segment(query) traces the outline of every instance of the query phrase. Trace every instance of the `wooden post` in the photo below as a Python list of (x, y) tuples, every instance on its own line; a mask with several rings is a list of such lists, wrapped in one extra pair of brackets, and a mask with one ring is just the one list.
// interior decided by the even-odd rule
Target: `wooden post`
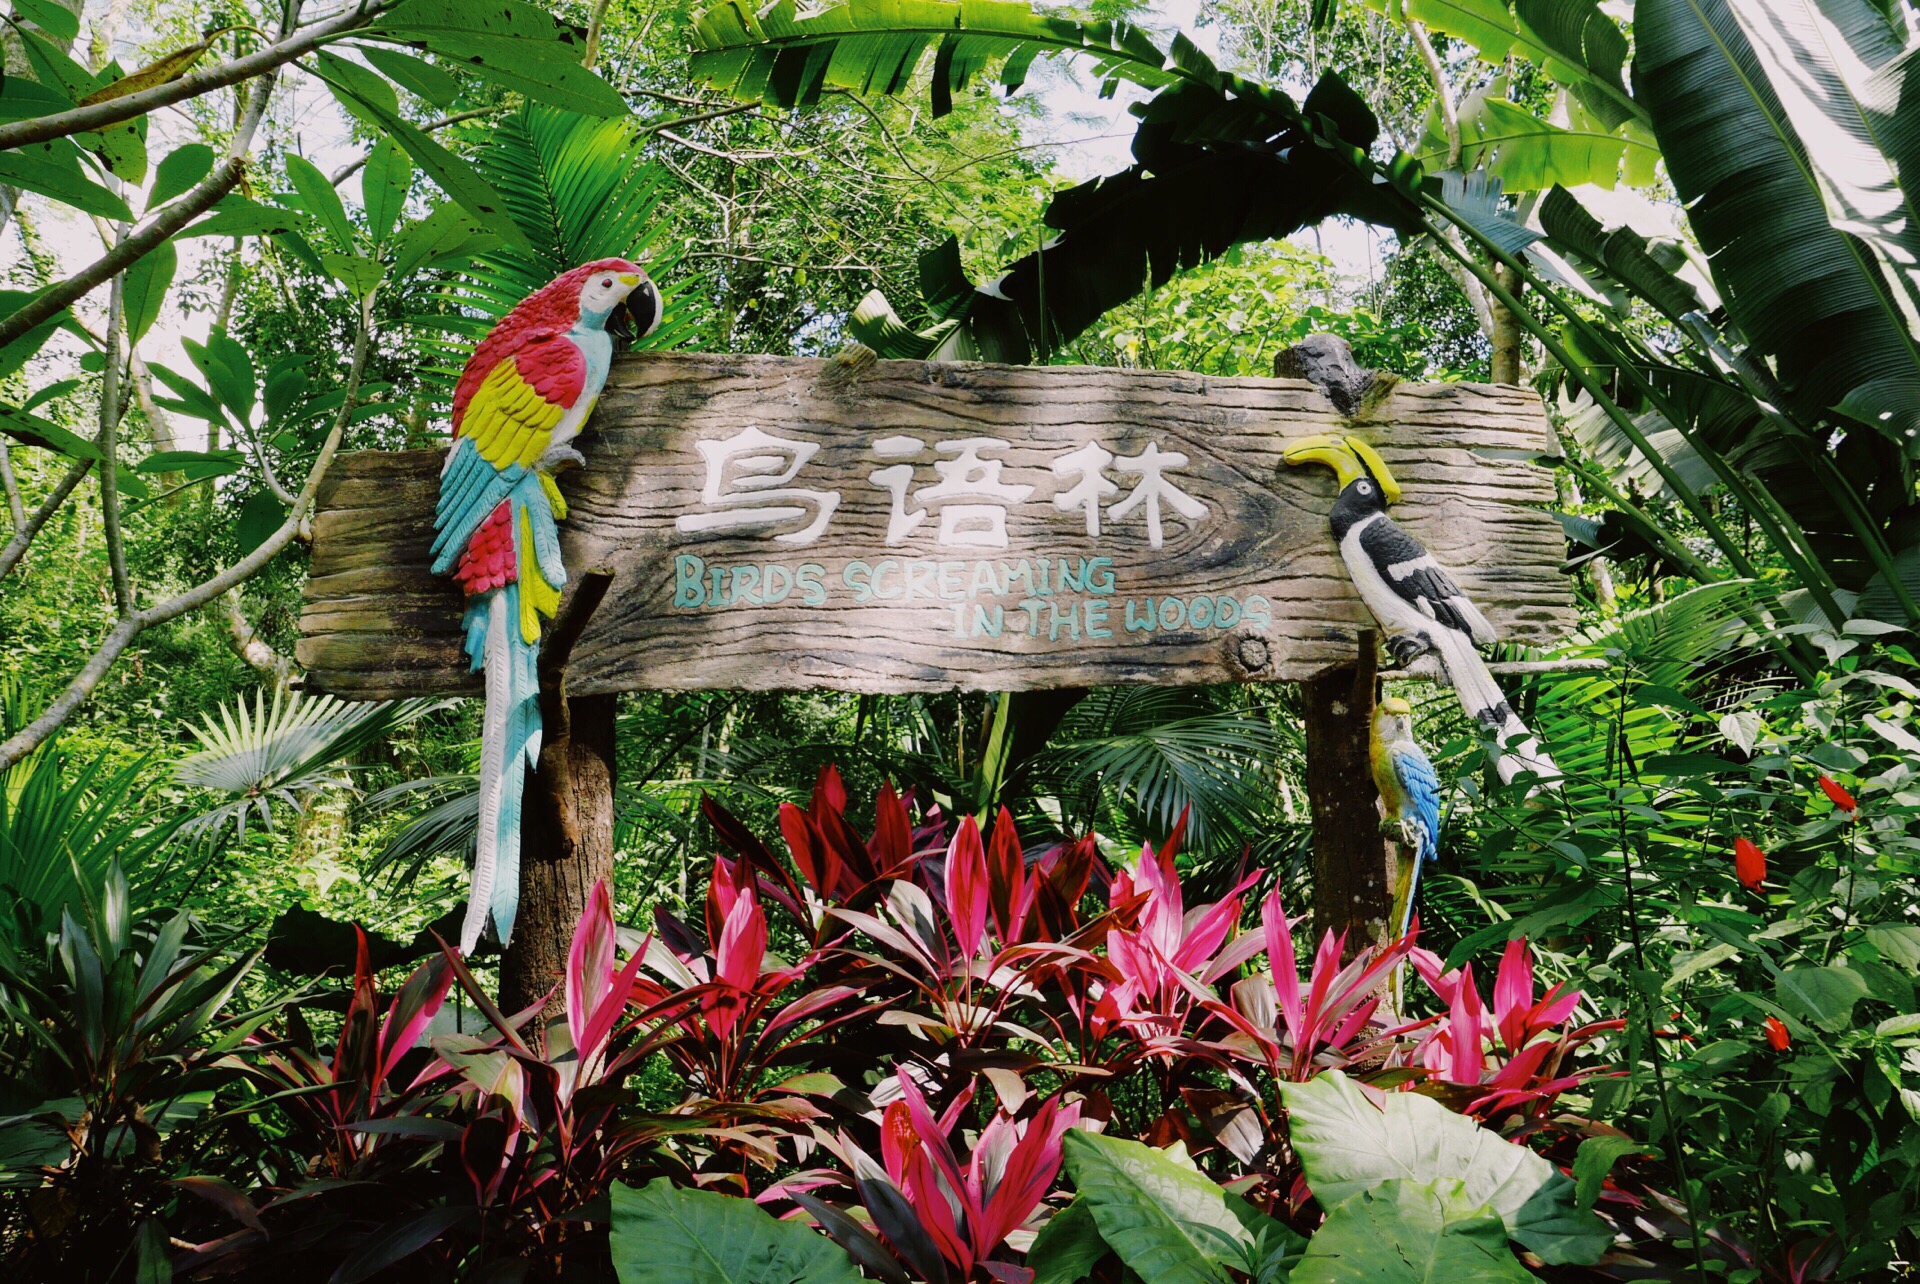
[(543, 1016), (557, 1016), (562, 996), (554, 989), (562, 978), (573, 931), (596, 879), (612, 879), (614, 835), (614, 784), (616, 776), (616, 695), (568, 696), (566, 666), (589, 617), (605, 596), (612, 576), (589, 572), (584, 577), (547, 632), (541, 658), (541, 700), (544, 734), (538, 769), (528, 775), (522, 814), (519, 906), (513, 939), (502, 961), (499, 998), (503, 1010), (516, 1012), (552, 993)]
[(1312, 815), (1312, 839), (1315, 879), (1314, 932), (1316, 939), (1328, 930), (1347, 933), (1347, 955), (1387, 938), (1394, 932), (1390, 919), (1398, 871), (1395, 850), (1382, 833), (1380, 799), (1371, 774), (1369, 747), (1377, 684), (1377, 634), (1367, 630), (1360, 635), (1358, 656), (1354, 664), (1325, 670), (1302, 683), (1306, 758), (1306, 784)]

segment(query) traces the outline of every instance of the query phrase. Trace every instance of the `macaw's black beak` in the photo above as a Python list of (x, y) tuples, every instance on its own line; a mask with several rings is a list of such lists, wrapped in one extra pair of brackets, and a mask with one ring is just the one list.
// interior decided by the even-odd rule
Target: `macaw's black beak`
[(614, 319), (628, 342), (636, 342), (655, 331), (663, 319), (663, 306), (658, 290), (650, 280), (643, 278), (638, 286), (631, 291), (615, 313)]

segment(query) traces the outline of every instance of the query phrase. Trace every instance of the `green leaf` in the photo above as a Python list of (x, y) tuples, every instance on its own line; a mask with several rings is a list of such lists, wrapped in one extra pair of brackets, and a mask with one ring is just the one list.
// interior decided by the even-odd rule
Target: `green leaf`
[(426, 1247), (450, 1229), (473, 1215), (471, 1206), (449, 1204), (432, 1207), (414, 1217), (390, 1222), (366, 1239), (343, 1261), (330, 1278), (330, 1284), (355, 1284), (374, 1276)]
[[(70, 309), (63, 309), (52, 318), (40, 324), (0, 350), (0, 379), (18, 371), (43, 347), (57, 328), (74, 325)], [(0, 316), (16, 311), (38, 297), (38, 292), (0, 290)]]
[(414, 169), (403, 150), (390, 141), (383, 141), (370, 152), (361, 175), (362, 197), (370, 236), (376, 245), (384, 243), (393, 230), (403, 212)]
[[(1152, 89), (1169, 84), (1180, 75), (1144, 29), (1115, 22), (1082, 23), (1037, 13), (1023, 4), (989, 0), (851, 0), (799, 16), (794, 0), (782, 0), (762, 9), (724, 3), (697, 18), (690, 69), (696, 79), (737, 98), (790, 107), (813, 105), (827, 88), (895, 94), (911, 84), (924, 55), (938, 47), (934, 88), (935, 116), (945, 114), (953, 95), (990, 59), (1003, 58), (1016, 82), (1035, 55), (1069, 51), (1092, 58), (1095, 79), (1123, 78)], [(1209, 68), (1197, 74), (1217, 86), (1220, 75)]]
[(87, 177), (76, 160), (69, 164), (34, 146), (0, 152), (0, 182), (44, 195), (82, 211), (115, 221), (130, 221), (133, 213), (122, 198)]
[(1882, 923), (1867, 927), (1865, 937), (1885, 960), (1911, 971), (1920, 972), (1920, 928), (1910, 924)]
[(1920, 179), (1920, 113), (1914, 110), (1914, 92), (1904, 83), (1916, 61), (1882, 9), (1865, 0), (1754, 0), (1730, 8), (1785, 115), (1802, 141), (1807, 162), (1817, 174), (1833, 226), (1871, 246), (1884, 270), (1882, 278), (1903, 296), (1902, 310), (1910, 320), (1920, 311), (1920, 200), (1905, 185)]
[(1099, 1260), (1109, 1252), (1086, 1198), (1079, 1197), (1049, 1220), (1035, 1238), (1026, 1260), (1036, 1268), (1033, 1284), (1077, 1284), (1088, 1276)]
[(215, 160), (215, 153), (211, 147), (202, 143), (187, 143), (173, 150), (156, 166), (153, 186), (146, 203), (149, 210), (154, 209), (191, 189), (211, 173)]
[(1426, 1182), (1450, 1177), (1464, 1182), (1471, 1200), (1491, 1205), (1506, 1223), (1509, 1235), (1552, 1264), (1592, 1264), (1606, 1250), (1612, 1235), (1601, 1218), (1576, 1208), (1574, 1183), (1544, 1159), (1421, 1095), (1389, 1091), (1378, 1108), (1340, 1071), (1330, 1071), (1307, 1083), (1281, 1085), (1290, 1119), (1290, 1139), (1301, 1160), (1308, 1181), (1323, 1206), (1340, 1203), (1357, 1192), (1394, 1177)]
[(126, 182), (137, 186), (145, 182), (148, 164), (145, 141), (147, 117), (142, 116), (98, 130), (76, 133), (72, 138), (77, 144), (96, 155), (115, 176)]
[(8, 407), (0, 407), (0, 431), (24, 444), (50, 450), (76, 460), (98, 460), (101, 454), (94, 443), (48, 420)]
[[(1466, 168), (1482, 167), (1502, 180), (1506, 191), (1517, 192), (1544, 190), (1557, 185), (1574, 186), (1592, 184), (1611, 189), (1618, 183), (1623, 166), (1646, 168), (1659, 158), (1658, 149), (1645, 141), (1585, 121), (1566, 129), (1537, 118), (1525, 109), (1489, 92), (1470, 96), (1461, 113), (1462, 165)], [(1431, 169), (1445, 168), (1447, 148), (1424, 145), (1415, 158)], [(1628, 153), (1641, 153), (1630, 162)]]
[(658, 1178), (640, 1190), (617, 1182), (611, 1189), (613, 1263), (621, 1284), (642, 1284), (670, 1280), (685, 1284), (860, 1284), (860, 1276), (843, 1250), (802, 1222), (776, 1220), (752, 1201), (704, 1191), (675, 1188), (667, 1178)]
[(56, 43), (30, 30), (16, 27), (14, 31), (19, 39), (20, 49), (33, 69), (34, 79), (65, 94), (71, 100), (80, 100), (96, 88), (97, 78), (72, 59), (68, 51), (72, 41)]
[(1590, 1209), (1594, 1204), (1616, 1160), (1631, 1155), (1649, 1153), (1646, 1147), (1630, 1138), (1602, 1134), (1589, 1137), (1582, 1141), (1576, 1153), (1573, 1171), (1576, 1186), (1575, 1203), (1580, 1209)]
[(1869, 988), (1858, 972), (1842, 963), (1823, 966), (1803, 966), (1786, 969), (1776, 981), (1775, 992), (1782, 1005), (1789, 1011), (1831, 1032), (1839, 1033), (1850, 1026), (1854, 1004), (1869, 995)]
[(249, 555), (262, 544), (283, 524), (287, 510), (270, 491), (262, 490), (251, 495), (242, 505), (235, 524), (235, 535), (241, 556)]
[(225, 449), (209, 451), (173, 451), (155, 452), (135, 464), (135, 471), (145, 474), (179, 473), (191, 481), (238, 474), (244, 465), (244, 457), (238, 450)]
[(326, 81), (337, 99), (350, 114), (393, 139), (432, 180), (484, 224), (521, 249), (531, 249), (526, 237), (512, 218), (503, 198), (465, 162), (400, 117), (391, 86), (364, 68), (323, 51), (316, 55), (319, 76)]
[(1490, 1207), (1473, 1199), (1462, 1182), (1444, 1178), (1426, 1182), (1396, 1177), (1356, 1193), (1335, 1207), (1308, 1244), (1304, 1258), (1291, 1274), (1292, 1284), (1523, 1284), (1536, 1278), (1513, 1257), (1500, 1217)]
[[(1855, 387), (1880, 379), (1920, 380), (1920, 342), (1891, 293), (1871, 250), (1835, 229), (1828, 217), (1827, 197), (1806, 152), (1828, 140), (1798, 137), (1728, 0), (1646, 0), (1634, 9), (1635, 93), (1647, 107), (1671, 178), (1702, 250), (1712, 262), (1728, 314), (1759, 354), (1771, 360), (1791, 406), (1810, 419), (1822, 417)], [(1875, 425), (1891, 442), (1906, 443), (1908, 428), (1920, 426), (1920, 406), (1909, 405), (1902, 416)]]
[(32, 24), (55, 40), (70, 47), (77, 38), (79, 30), (79, 16), (77, 7), (71, 10), (53, 0), (13, 0), (14, 16)]
[(287, 172), (308, 213), (315, 218), (339, 247), (350, 250), (355, 242), (354, 228), (336, 189), (322, 172), (308, 160), (297, 155), (288, 155), (285, 161)]
[(436, 34), (427, 42), (432, 50), (467, 71), (550, 106), (598, 117), (617, 117), (629, 114), (626, 102), (605, 80), (580, 64), (579, 50), (568, 44), (492, 37), (469, 30)]
[(305, 214), (285, 208), (264, 205), (240, 196), (228, 196), (221, 201), (207, 217), (191, 225), (176, 235), (181, 239), (209, 236), (232, 237), (249, 237), (298, 230), (311, 226), (311, 221)]
[(1246, 1269), (1252, 1249), (1252, 1237), (1228, 1207), (1229, 1195), (1197, 1169), (1142, 1144), (1074, 1129), (1064, 1134), (1065, 1165), (1081, 1199), (1086, 1202), (1103, 1239), (1132, 1271), (1157, 1284), (1226, 1284), (1229, 1268)]
[(245, 346), (220, 329), (213, 329), (204, 343), (182, 339), (182, 346), (213, 391), (239, 424), (248, 423), (256, 400), (257, 374), (250, 354)]
[(499, 247), (502, 241), (457, 203), (448, 202), (440, 205), (425, 218), (407, 225), (398, 236), (392, 268), (392, 276), (398, 280), (418, 270), (462, 263), (477, 254)]
[(1573, 90), (1580, 103), (1610, 130), (1634, 119), (1645, 121), (1645, 110), (1633, 100), (1622, 77), (1629, 44), (1618, 24), (1600, 10), (1594, 0), (1514, 0), (1514, 9), (1520, 30), (1553, 53), (1542, 69)]
[(552, 13), (525, 0), (408, 0), (385, 14), (366, 34), (380, 33), (429, 42), (477, 33), (535, 44), (550, 43), (571, 47), (576, 63), (582, 50), (578, 47), (578, 32), (558, 21)]
[(375, 290), (385, 276), (386, 266), (377, 261), (363, 256), (342, 254), (326, 251), (320, 256), (329, 273), (344, 284), (359, 298)]
[(177, 253), (171, 241), (166, 241), (133, 263), (125, 272), (123, 288), (124, 317), (129, 343), (137, 343), (147, 334), (160, 316), (177, 267)]
[(853, 339), (871, 349), (882, 359), (929, 360), (946, 340), (960, 331), (959, 318), (939, 321), (925, 330), (916, 331), (900, 318), (881, 291), (875, 288), (863, 298), (849, 318), (848, 331)]
[(174, 400), (158, 399), (158, 405), (213, 423), (225, 422), (226, 415), (217, 399), (190, 378), (157, 361), (148, 361), (148, 370), (176, 396)]
[(355, 49), (377, 70), (402, 87), (436, 107), (445, 110), (452, 107), (459, 97), (460, 87), (458, 81), (444, 70), (422, 59), (377, 45), (354, 45)]

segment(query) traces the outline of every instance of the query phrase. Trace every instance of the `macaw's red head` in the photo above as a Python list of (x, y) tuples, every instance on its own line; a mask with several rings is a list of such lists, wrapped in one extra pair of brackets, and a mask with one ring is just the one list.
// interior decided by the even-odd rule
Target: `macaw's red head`
[(568, 271), (517, 305), (506, 321), (567, 330), (583, 320), (596, 327), (603, 325), (624, 303), (632, 317), (635, 336), (644, 336), (658, 326), (662, 310), (658, 292), (641, 266), (621, 258), (603, 258)]

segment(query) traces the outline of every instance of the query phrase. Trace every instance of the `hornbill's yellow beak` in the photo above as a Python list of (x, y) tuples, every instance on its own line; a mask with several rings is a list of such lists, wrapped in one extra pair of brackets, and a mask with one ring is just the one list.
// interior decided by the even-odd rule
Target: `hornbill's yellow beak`
[(1401, 499), (1401, 488), (1380, 456), (1365, 442), (1354, 436), (1339, 437), (1325, 434), (1306, 437), (1291, 443), (1283, 449), (1283, 460), (1290, 465), (1320, 463), (1334, 470), (1340, 489), (1363, 477), (1371, 477), (1381, 488), (1384, 500), (1390, 504)]

